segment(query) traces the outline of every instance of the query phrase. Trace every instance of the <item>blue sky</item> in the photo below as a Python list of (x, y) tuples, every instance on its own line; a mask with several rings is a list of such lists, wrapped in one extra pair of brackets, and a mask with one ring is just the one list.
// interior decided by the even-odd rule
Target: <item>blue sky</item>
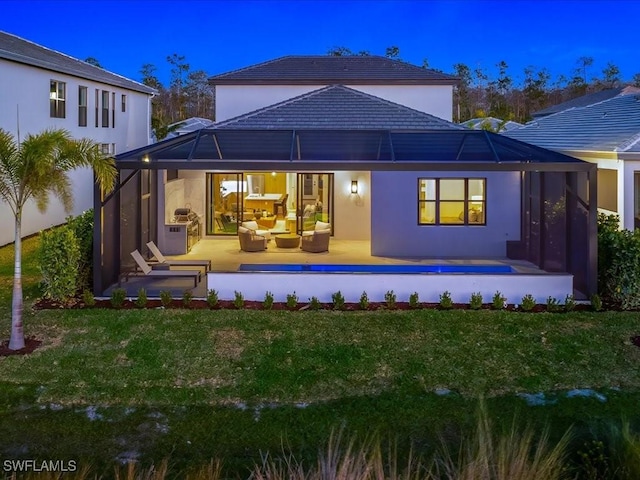
[(140, 67), (147, 62), (156, 65), (160, 81), (168, 82), (170, 68), (165, 58), (174, 53), (185, 56), (192, 70), (203, 70), (211, 76), (285, 55), (298, 54), (324, 54), (333, 46), (345, 46), (355, 51), (366, 50), (373, 54), (384, 55), (387, 46), (397, 45), (403, 60), (420, 65), (426, 57), (431, 67), (452, 73), (453, 64), (460, 62), (492, 73), (498, 61), (505, 60), (514, 79), (520, 80), (525, 66), (547, 67), (555, 78), (558, 74), (570, 75), (580, 56), (594, 57), (594, 64), (588, 72), (589, 76), (599, 75), (608, 61), (618, 66), (623, 79), (627, 80), (640, 71), (640, 52), (635, 24), (640, 15), (640, 0), (539, 0), (535, 1), (463, 0), (428, 1), (362, 0), (289, 1), (137, 0), (0, 0), (0, 29), (80, 59), (95, 57), (109, 70), (136, 80), (140, 79)]

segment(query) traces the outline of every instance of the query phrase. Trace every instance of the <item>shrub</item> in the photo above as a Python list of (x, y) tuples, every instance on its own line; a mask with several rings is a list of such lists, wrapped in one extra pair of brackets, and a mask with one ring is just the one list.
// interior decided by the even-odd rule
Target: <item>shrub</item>
[(409, 297), (409, 307), (412, 309), (416, 309), (420, 308), (419, 296), (417, 292), (413, 292)]
[(298, 298), (294, 291), (292, 294), (287, 294), (286, 301), (286, 305), (289, 309), (293, 309), (296, 308), (298, 302)]
[(334, 310), (343, 310), (345, 306), (345, 301), (344, 297), (340, 291), (338, 291), (332, 294), (332, 301)]
[(522, 298), (521, 305), (521, 310), (525, 312), (529, 312), (532, 311), (536, 304), (536, 302), (534, 298), (531, 294), (527, 294)]
[(496, 291), (492, 298), (492, 308), (495, 310), (500, 310), (506, 308), (506, 304), (507, 300), (499, 291)]
[(478, 310), (482, 308), (483, 302), (483, 298), (481, 293), (479, 292), (475, 292), (477, 293), (472, 293), (469, 304), (471, 309), (474, 310)]
[(43, 279), (43, 297), (63, 302), (74, 296), (77, 291), (78, 265), (80, 252), (77, 240), (73, 231), (68, 225), (42, 232), (37, 255)]
[(218, 293), (215, 289), (210, 289), (212, 290), (208, 290), (206, 299), (207, 303), (210, 307), (214, 307), (218, 305), (219, 300)]
[(241, 292), (237, 291), (234, 291), (234, 298), (233, 302), (234, 306), (238, 309), (242, 309), (244, 306), (245, 301), (243, 296)]
[(161, 303), (164, 307), (168, 307), (171, 303), (173, 298), (171, 292), (167, 290), (162, 290), (164, 291), (160, 291), (160, 297)]
[(447, 310), (453, 308), (453, 303), (452, 299), (451, 294), (448, 290), (439, 295), (440, 300), (439, 302), (440, 308)]
[(360, 297), (359, 302), (359, 306), (361, 310), (366, 310), (369, 308), (369, 304), (370, 302), (367, 294), (364, 290)]
[(138, 291), (138, 296), (136, 300), (135, 301), (135, 305), (139, 308), (145, 308), (147, 304), (148, 299), (146, 290), (144, 288), (140, 288)]
[(93, 209), (89, 209), (75, 217), (67, 217), (67, 223), (74, 233), (79, 247), (79, 255), (77, 268), (78, 276), (77, 274), (76, 286), (78, 290), (82, 290), (92, 288), (93, 282), (92, 276), (93, 274), (93, 225), (94, 227)]
[(573, 295), (568, 295), (565, 297), (564, 308), (565, 312), (570, 312), (574, 310), (575, 310), (576, 304), (575, 300)]
[(310, 300), (309, 307), (310, 310), (319, 310), (321, 307), (321, 303), (320, 303), (318, 298), (314, 296), (312, 296)]
[(193, 299), (193, 293), (189, 290), (185, 290), (183, 294), (182, 299), (183, 306), (188, 307), (190, 306)]
[(553, 297), (549, 296), (546, 301), (546, 311), (549, 312), (558, 312), (560, 309), (560, 305), (557, 299)]
[(396, 308), (396, 295), (393, 290), (390, 290), (385, 293), (384, 297), (387, 308), (392, 310)]
[(591, 306), (592, 310), (597, 311), (601, 311), (602, 309), (602, 301), (599, 295), (597, 294), (593, 294), (590, 299)]
[(598, 293), (604, 302), (613, 306), (623, 309), (631, 309), (640, 307), (640, 230), (631, 231), (619, 229), (619, 220), (617, 215), (598, 214)]
[(84, 305), (90, 307), (95, 306), (95, 298), (92, 291), (90, 290), (84, 290), (82, 296)]
[(268, 290), (265, 294), (265, 297), (263, 301), (263, 309), (267, 310), (271, 310), (273, 306), (274, 301), (274, 297), (272, 293)]
[(122, 288), (115, 288), (112, 292), (110, 297), (110, 301), (111, 305), (115, 308), (120, 308), (123, 306), (126, 296), (126, 290)]

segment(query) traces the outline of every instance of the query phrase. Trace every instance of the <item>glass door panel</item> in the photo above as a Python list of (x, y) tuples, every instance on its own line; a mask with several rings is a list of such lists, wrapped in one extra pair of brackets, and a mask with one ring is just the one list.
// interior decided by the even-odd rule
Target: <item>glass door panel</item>
[(332, 224), (333, 230), (333, 174), (313, 173), (298, 173), (297, 178), (296, 221), (298, 233), (314, 230), (316, 222), (320, 221)]
[(206, 217), (206, 235), (236, 235), (238, 224), (242, 221), (243, 203), (243, 199), (247, 190), (246, 182), (243, 177), (243, 173), (207, 173), (206, 184), (207, 201)]

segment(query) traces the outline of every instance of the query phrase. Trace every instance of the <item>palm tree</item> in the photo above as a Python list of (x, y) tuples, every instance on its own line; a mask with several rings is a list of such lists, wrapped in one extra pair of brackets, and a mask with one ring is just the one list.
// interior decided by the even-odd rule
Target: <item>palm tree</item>
[(72, 209), (73, 201), (68, 173), (78, 167), (92, 167), (97, 182), (108, 191), (113, 188), (117, 172), (113, 160), (102, 155), (94, 142), (88, 139), (74, 140), (68, 131), (59, 129), (46, 130), (38, 134), (28, 135), (22, 143), (18, 143), (10, 133), (0, 129), (0, 198), (10, 206), (15, 218), (15, 261), (12, 306), (12, 327), (9, 348), (15, 350), (25, 347), (22, 321), (23, 307), (21, 264), (21, 228), (23, 207), (30, 200), (34, 200), (42, 213), (47, 210), (50, 193), (60, 199), (67, 213)]

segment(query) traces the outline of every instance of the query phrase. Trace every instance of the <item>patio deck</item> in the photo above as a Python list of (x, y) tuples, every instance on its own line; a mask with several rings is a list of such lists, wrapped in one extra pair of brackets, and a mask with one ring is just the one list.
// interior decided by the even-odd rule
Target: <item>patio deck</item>
[[(365, 289), (374, 302), (388, 290), (394, 290), (398, 295), (398, 301), (406, 301), (408, 294), (421, 288), (431, 290), (430, 294), (420, 292), (421, 301), (437, 301), (439, 293), (449, 289), (454, 295), (454, 301), (467, 301), (471, 292), (481, 291), (487, 302), (496, 290), (514, 295), (513, 284), (516, 277), (525, 282), (521, 288), (528, 288), (517, 301), (526, 293), (533, 293), (539, 300), (558, 288), (557, 297), (563, 299), (572, 276), (546, 273), (529, 262), (506, 259), (486, 258), (465, 259), (455, 258), (433, 258), (383, 257), (370, 255), (370, 241), (331, 239), (329, 252), (309, 253), (296, 248), (279, 248), (273, 240), (269, 242), (267, 250), (259, 252), (244, 252), (240, 250), (238, 239), (234, 237), (207, 237), (198, 242), (188, 254), (171, 257), (175, 259), (184, 258), (211, 259), (212, 270), (195, 289), (185, 279), (152, 279), (138, 276), (121, 283), (128, 296), (135, 297), (140, 288), (145, 288), (149, 297), (157, 297), (162, 290), (169, 290), (175, 298), (180, 298), (185, 290), (191, 290), (195, 298), (205, 297), (208, 289), (215, 288), (223, 299), (231, 299), (235, 290), (241, 291), (247, 299), (262, 300), (266, 291), (272, 291), (277, 301), (283, 301), (287, 293), (299, 292), (300, 301), (306, 301), (307, 291), (303, 285), (305, 281), (311, 285), (308, 289), (322, 301), (329, 301), (331, 293), (339, 290), (338, 285), (347, 281), (352, 288), (351, 296), (358, 295)], [(318, 274), (246, 272), (237, 272), (240, 264), (358, 264), (381, 265), (511, 265), (518, 274), (505, 275), (441, 274), (434, 275), (408, 274), (357, 274), (346, 276), (342, 274)], [(536, 295), (541, 286), (530, 287), (532, 280), (535, 285), (547, 285), (543, 292)], [(466, 286), (456, 296), (455, 288), (466, 282)], [(115, 286), (111, 286), (104, 294), (108, 296)], [(347, 301), (357, 301), (357, 298), (347, 298)], [(423, 282), (431, 282), (428, 288)]]

